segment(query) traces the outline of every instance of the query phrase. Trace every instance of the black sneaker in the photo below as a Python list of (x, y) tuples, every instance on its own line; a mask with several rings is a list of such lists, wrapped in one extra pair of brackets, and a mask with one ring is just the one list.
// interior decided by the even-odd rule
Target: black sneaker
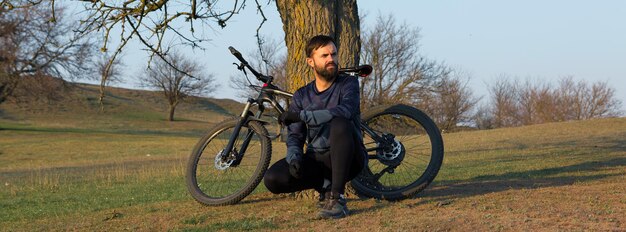
[(331, 194), (330, 198), (329, 198), (327, 203), (320, 211), (318, 215), (319, 220), (320, 219), (325, 219), (334, 218), (332, 219), (342, 218), (348, 215), (349, 211), (347, 207), (347, 202), (345, 198), (341, 195), (340, 194), (337, 198)]
[(325, 191), (327, 192), (321, 193), (319, 195), (318, 202), (316, 203), (316, 207), (319, 209), (323, 209), (325, 205), (327, 205), (330, 198), (330, 191)]

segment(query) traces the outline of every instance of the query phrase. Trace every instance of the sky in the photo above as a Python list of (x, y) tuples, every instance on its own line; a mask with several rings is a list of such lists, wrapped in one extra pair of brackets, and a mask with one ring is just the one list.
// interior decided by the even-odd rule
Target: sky
[[(622, 110), (626, 109), (626, 1), (616, 0), (585, 1), (581, 0), (552, 0), (502, 1), (492, 0), (470, 1), (453, 0), (431, 1), (400, 0), (390, 1), (359, 0), (358, 5), (359, 13), (367, 15), (361, 25), (362, 30), (374, 23), (377, 16), (393, 14), (398, 23), (405, 22), (410, 26), (420, 28), (420, 53), (430, 59), (439, 61), (464, 72), (471, 77), (469, 85), (477, 96), (487, 98), (487, 85), (503, 74), (513, 78), (554, 82), (563, 76), (573, 76), (575, 80), (584, 80), (588, 82), (605, 81), (616, 90), (617, 98), (622, 101)], [(224, 29), (217, 26), (206, 30), (212, 40), (203, 44), (204, 51), (189, 49), (185, 52), (203, 64), (207, 72), (214, 74), (220, 87), (211, 97), (237, 99), (236, 92), (228, 86), (229, 79), (238, 72), (232, 64), (236, 60), (228, 51), (228, 46), (233, 46), (248, 56), (256, 51), (256, 28), (261, 20), (255, 9), (254, 2), (250, 2), (241, 14), (234, 16)], [(271, 3), (263, 8), (268, 21), (263, 26), (260, 34), (281, 42), (285, 41), (282, 26), (275, 4)], [(131, 43), (125, 50), (124, 62), (128, 73), (135, 75), (145, 66), (147, 56), (138, 43)], [(113, 84), (123, 87), (140, 88), (131, 76), (124, 83)]]

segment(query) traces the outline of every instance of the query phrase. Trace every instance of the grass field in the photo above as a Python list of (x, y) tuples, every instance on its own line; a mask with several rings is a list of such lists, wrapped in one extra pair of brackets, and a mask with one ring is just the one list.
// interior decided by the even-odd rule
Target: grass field
[[(180, 121), (166, 123), (158, 112), (77, 116), (55, 112), (54, 119), (5, 109), (0, 125), (0, 231), (66, 230), (101, 231), (138, 230), (142, 231), (283, 230), (323, 231), (333, 229), (355, 231), (374, 230), (393, 231), (416, 230), (420, 231), (527, 230), (534, 231), (575, 230), (626, 231), (626, 118), (620, 118), (546, 124), (525, 127), (444, 134), (446, 152), (442, 169), (432, 185), (412, 199), (396, 202), (350, 197), (351, 216), (338, 220), (319, 221), (313, 219), (317, 213), (313, 200), (274, 195), (267, 192), (261, 184), (254, 193), (235, 206), (205, 207), (195, 202), (187, 192), (184, 182), (184, 171), (188, 155), (202, 133), (213, 124), (194, 117), (197, 112), (183, 113)], [(284, 156), (284, 144), (275, 141), (273, 161)], [(218, 120), (228, 115), (216, 113)]]

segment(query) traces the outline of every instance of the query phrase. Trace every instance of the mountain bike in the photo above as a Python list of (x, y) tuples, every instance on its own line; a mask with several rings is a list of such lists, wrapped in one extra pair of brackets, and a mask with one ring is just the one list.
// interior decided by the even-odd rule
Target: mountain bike
[[(273, 85), (273, 77), (264, 75), (254, 70), (236, 49), (229, 47), (230, 52), (241, 62), (235, 66), (247, 76), (246, 68), (264, 85), (260, 86), (252, 85), (248, 78), (251, 88), (258, 92), (258, 97), (248, 99), (240, 116), (219, 123), (197, 142), (189, 158), (186, 169), (186, 185), (194, 199), (205, 205), (222, 205), (235, 204), (254, 191), (263, 178), (271, 160), (273, 141), (280, 143), (276, 138), (286, 135), (270, 135), (266, 126), (279, 125), (276, 117), (272, 117), (265, 113), (266, 107), (271, 107), (279, 114), (285, 111), (278, 97), (289, 99), (294, 95)], [(433, 121), (422, 111), (408, 105), (398, 104), (371, 108), (362, 114), (361, 128), (365, 147), (368, 154), (368, 166), (354, 179), (350, 183), (359, 196), (391, 200), (400, 200), (412, 197), (429, 185), (437, 175), (442, 163), (444, 152), (443, 141), (439, 130)], [(358, 78), (367, 76), (373, 71), (369, 64), (356, 67), (339, 69), (339, 72)]]

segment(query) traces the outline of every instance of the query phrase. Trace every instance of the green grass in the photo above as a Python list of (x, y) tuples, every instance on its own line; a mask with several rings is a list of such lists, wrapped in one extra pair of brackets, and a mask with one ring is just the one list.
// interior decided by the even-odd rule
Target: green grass
[(171, 177), (154, 175), (148, 180), (140, 180), (134, 179), (105, 181), (101, 180), (92, 181), (84, 180), (76, 182), (69, 181), (65, 178), (57, 176), (39, 177), (34, 178), (49, 178), (45, 180), (36, 180), (28, 184), (12, 183), (18, 186), (11, 189), (10, 193), (3, 191), (1, 195), (3, 199), (11, 199), (7, 201), (3, 200), (1, 205), (3, 209), (0, 215), (3, 221), (30, 220), (41, 218), (78, 213), (87, 213), (114, 208), (165, 201), (176, 201), (184, 200), (187, 196), (184, 191), (183, 179), (179, 177)]
[(203, 223), (207, 221), (208, 217), (208, 215), (204, 215), (204, 214), (202, 215), (192, 216), (192, 217), (184, 219), (180, 222), (183, 224), (190, 225), (195, 225)]
[(181, 230), (184, 231), (216, 231), (220, 230), (233, 231), (254, 231), (275, 229), (279, 227), (276, 224), (270, 221), (253, 217), (251, 218), (247, 218), (235, 220), (200, 226), (194, 227), (186, 227)]

